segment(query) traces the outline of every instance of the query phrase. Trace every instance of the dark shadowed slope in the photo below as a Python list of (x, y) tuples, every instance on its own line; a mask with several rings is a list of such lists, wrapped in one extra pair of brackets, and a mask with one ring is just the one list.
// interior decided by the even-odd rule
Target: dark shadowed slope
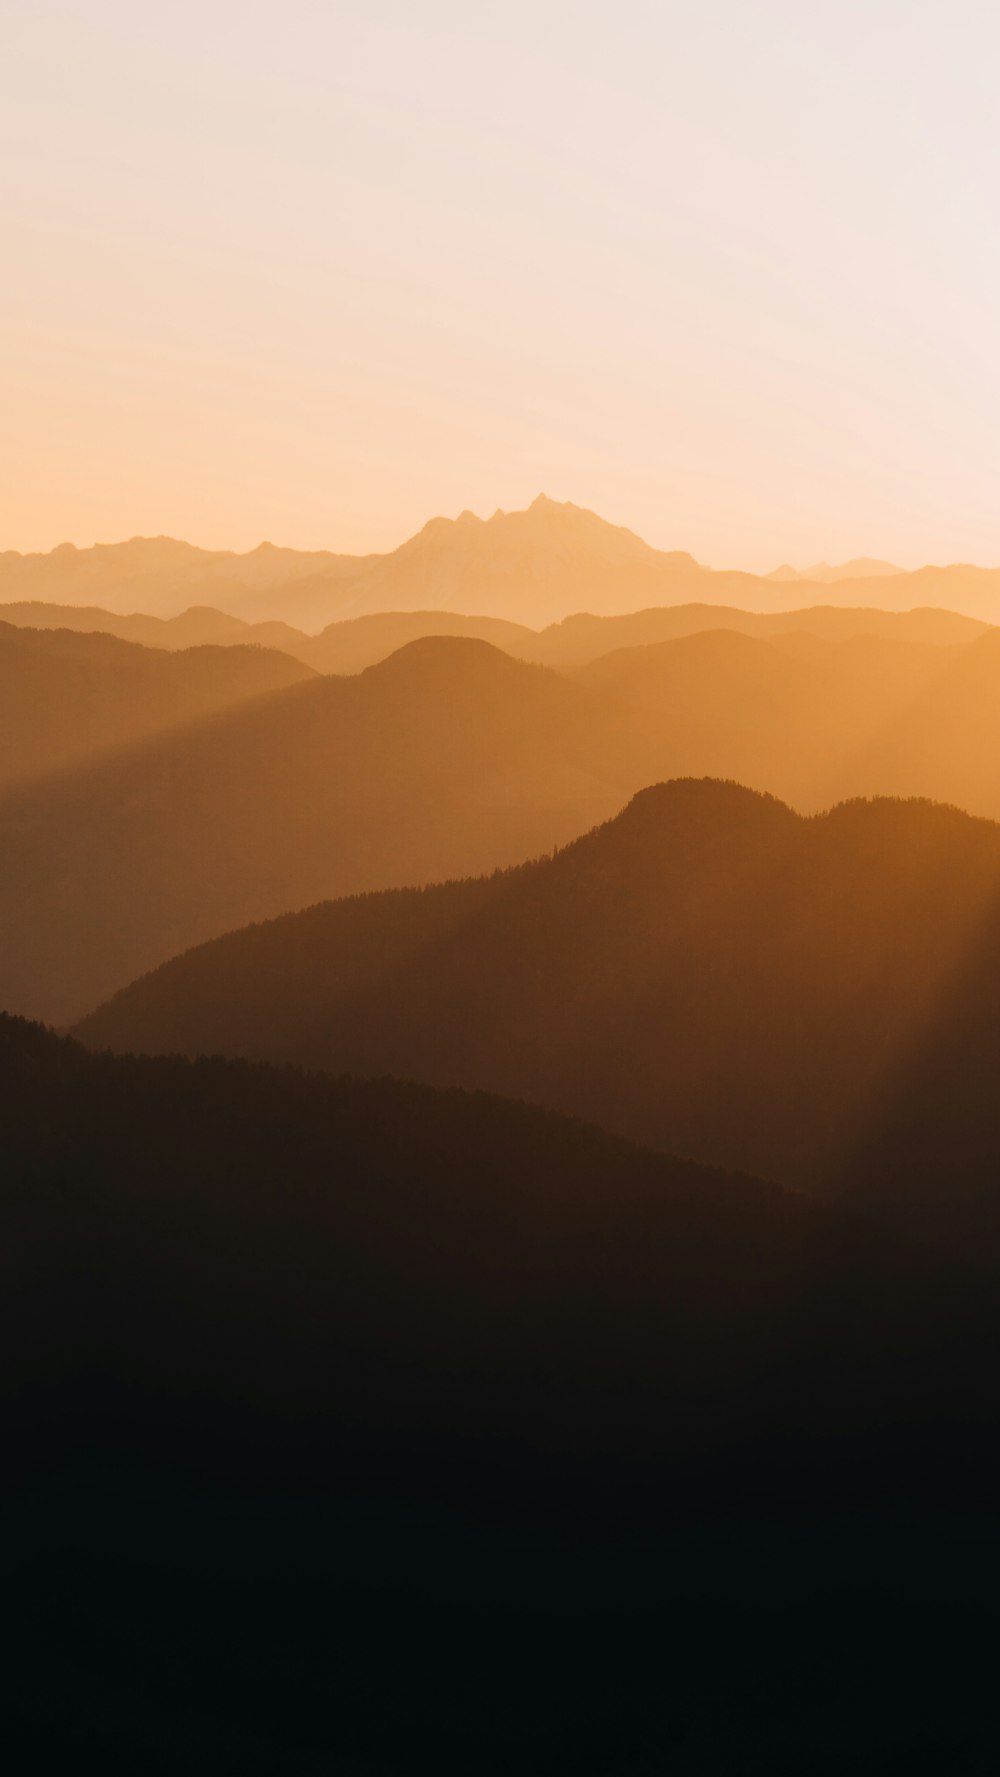
[(169, 654), (98, 634), (78, 634), (62, 630), (40, 631), (0, 624), (0, 790), (43, 773), (76, 765), (90, 757), (226, 709), (261, 694), (302, 682), (313, 676), (309, 668), (277, 652), (255, 648), (200, 647)]
[(384, 1082), (359, 1086), (231, 1065), (96, 1059), (40, 1030), (0, 1018), (0, 1200), (6, 1490), (34, 1469), (39, 1485), (4, 1499), (5, 1755), (10, 1770), (302, 1777), (335, 1771), (405, 1777), (428, 1765), (443, 1777), (662, 1772), (717, 1777), (748, 1768), (826, 1776), (992, 1770), (996, 1743), (991, 1618), (997, 1583), (996, 1314), (974, 1281), (932, 1270), (894, 1242), (765, 1186), (651, 1156), (589, 1128), (522, 1106)]
[[(996, 925), (1000, 882), (1000, 827), (927, 802), (855, 802), (810, 820), (734, 784), (681, 780), (643, 792), (614, 820), (556, 855), (495, 881), (334, 905), (226, 937), (137, 983), (81, 1026), (86, 1041), (120, 1049), (214, 1051), (497, 1090), (576, 1112), (664, 1149), (837, 1194), (873, 1172), (857, 1159), (906, 1076), (914, 1050), (934, 1035), (953, 983)], [(936, 1140), (939, 1187), (960, 1194), (961, 1182), (946, 1185), (948, 1152), (965, 1153), (957, 1107)], [(1000, 1193), (991, 1193), (976, 1224), (984, 1247), (1000, 1255)], [(977, 1003), (983, 1013), (1000, 1002), (1000, 965), (980, 970)], [(907, 1226), (907, 1168), (897, 1168), (896, 1221)], [(993, 1040), (976, 1079), (1000, 1078), (1000, 1046)], [(957, 1245), (969, 1247), (960, 1214), (951, 1232)], [(887, 1141), (882, 1172), (896, 1165)]]
[(479, 642), (441, 639), (418, 642), (358, 678), (320, 678), (185, 730), (144, 743), (56, 780), (7, 794), (0, 806), (0, 1004), (65, 1021), (179, 949), (234, 926), (340, 893), (488, 871), (563, 842), (613, 810), (622, 794), (589, 737), (591, 700), (582, 689), (541, 668), (521, 664)]
[[(913, 1440), (926, 1445), (941, 1414), (968, 1435), (995, 1413), (977, 1378), (992, 1317), (974, 1280), (967, 1292), (887, 1237), (766, 1185), (647, 1154), (585, 1125), (487, 1097), (436, 1093), (388, 1081), (357, 1085), (229, 1064), (95, 1058), (35, 1027), (0, 1019), (0, 1106), (5, 1132), (3, 1288), (7, 1407), (28, 1378), (44, 1384), (28, 1461), (89, 1434), (92, 1450), (158, 1448), (179, 1464), (240, 1466), (254, 1437), (267, 1468), (290, 1472), (306, 1456), (313, 1485), (325, 1474), (414, 1494), (494, 1497), (506, 1510), (550, 1496), (564, 1523), (601, 1505), (664, 1515), (694, 1487), (701, 1507), (732, 1492), (734, 1453), (740, 1452), (739, 1502), (837, 1490), (876, 1495), (890, 1481), (921, 1491), (927, 1474), (909, 1475)], [(873, 1449), (906, 1461), (892, 1473), (870, 1467)], [(955, 1466), (956, 1444), (935, 1465)]]

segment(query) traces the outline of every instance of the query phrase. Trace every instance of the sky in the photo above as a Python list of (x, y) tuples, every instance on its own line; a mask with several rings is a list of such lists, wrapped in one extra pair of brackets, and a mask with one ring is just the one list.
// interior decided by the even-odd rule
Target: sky
[(480, 5), (439, 0), (176, 0), (159, 8), (122, 0), (0, 0), (0, 215), (6, 267), (0, 283), (0, 547), (25, 550), (164, 532), (212, 547), (250, 548), (260, 541), (357, 551), (391, 548), (435, 514), (523, 507), (539, 492), (592, 507), (662, 547), (687, 549), (709, 565), (758, 569), (875, 554), (905, 565), (961, 560), (1000, 564), (1000, 167), (1000, 8), (971, 0), (588, 0)]

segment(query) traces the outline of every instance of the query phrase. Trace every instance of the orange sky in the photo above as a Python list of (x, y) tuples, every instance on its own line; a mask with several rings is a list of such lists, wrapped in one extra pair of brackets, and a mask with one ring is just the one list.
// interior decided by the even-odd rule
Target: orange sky
[(1000, 61), (1000, 10), (964, 0), (940, 8), (899, 0), (660, 0), (491, 7), (378, 0), (180, 0), (160, 9), (116, 1), (4, 0), (0, 97), (4, 244), (0, 547), (39, 548), (164, 531), (212, 546), (249, 547), (261, 540), (358, 550), (392, 547), (433, 513), (523, 506), (543, 487), (712, 564), (760, 568), (871, 553), (912, 565), (928, 560), (1000, 561), (1000, 199), (996, 74)]

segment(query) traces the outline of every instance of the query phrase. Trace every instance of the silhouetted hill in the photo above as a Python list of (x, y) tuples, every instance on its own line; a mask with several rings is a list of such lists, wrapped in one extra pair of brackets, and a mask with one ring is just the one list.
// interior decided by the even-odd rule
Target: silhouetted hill
[(9, 793), (0, 802), (0, 920), (8, 940), (0, 953), (0, 1002), (65, 1022), (140, 972), (190, 944), (240, 924), (340, 893), (485, 872), (565, 841), (614, 809), (622, 795), (593, 742), (591, 700), (582, 689), (539, 667), (524, 665), (477, 641), (441, 638), (419, 641), (357, 678), (319, 678), (195, 726), (151, 740), (53, 781)]
[[(1000, 1068), (1000, 827), (922, 802), (853, 802), (811, 820), (734, 784), (682, 780), (642, 792), (618, 818), (547, 859), (492, 881), (335, 904), (237, 933), (174, 960), (82, 1023), (88, 1043), (145, 1051), (218, 1052), (500, 1091), (574, 1112), (669, 1151), (755, 1172), (816, 1192), (877, 1200), (898, 1225), (933, 1232), (974, 1255), (1000, 1259), (1000, 1123), (991, 1086)], [(963, 1041), (939, 1034), (974, 958), (960, 1007)], [(929, 1042), (926, 1095), (910, 1103), (910, 1071)], [(910, 1178), (920, 1175), (936, 1205), (932, 1215), (910, 1203)], [(935, 1127), (926, 1167), (906, 1119)], [(971, 1096), (980, 1108), (966, 1129), (962, 1108)]]
[(19, 627), (41, 630), (58, 629), (88, 633), (98, 632), (150, 647), (176, 648), (209, 644), (222, 645), (248, 640), (249, 625), (212, 607), (193, 607), (174, 617), (167, 618), (135, 612), (129, 614), (115, 613), (97, 606), (78, 606), (32, 601), (0, 605), (0, 621)]
[(0, 1114), (4, 1118), (3, 1250), (6, 1407), (19, 1425), (26, 1404), (37, 1419), (30, 1442), (11, 1445), (29, 1467), (72, 1453), (168, 1457), (177, 1465), (239, 1473), (250, 1454), (272, 1474), (364, 1480), (378, 1491), (556, 1508), (564, 1524), (598, 1510), (664, 1517), (696, 1487), (699, 1502), (833, 1496), (877, 1497), (886, 1485), (925, 1488), (908, 1466), (941, 1414), (959, 1427), (950, 1451), (934, 1454), (935, 1474), (969, 1495), (970, 1479), (955, 1467), (961, 1436), (980, 1435), (997, 1415), (980, 1373), (996, 1359), (995, 1317), (986, 1287), (943, 1273), (886, 1236), (767, 1185), (647, 1154), (594, 1129), (527, 1106), (383, 1081), (360, 1085), (232, 1064), (99, 1058), (18, 1020), (0, 1019)]
[(517, 658), (532, 658), (537, 640), (535, 630), (494, 617), (478, 617), (449, 612), (415, 611), (406, 613), (388, 612), (343, 621), (327, 626), (315, 639), (310, 657), (312, 664), (322, 671), (343, 674), (355, 673), (385, 658), (410, 642), (430, 636), (454, 636), (485, 641)]
[(199, 647), (170, 655), (100, 634), (80, 634), (62, 630), (31, 630), (0, 624), (0, 790), (43, 773), (79, 764), (87, 758), (312, 677), (310, 669), (277, 652), (255, 648)]
[(468, 638), (424, 637), (355, 678), (330, 678), (292, 687), (253, 709), (235, 709), (186, 732), (143, 741), (51, 784), (24, 786), (0, 798), (0, 916), (9, 941), (0, 955), (0, 996), (10, 1008), (68, 1022), (148, 968), (193, 944), (238, 926), (341, 894), (477, 874), (549, 851), (614, 813), (638, 788), (680, 774), (728, 777), (784, 796), (805, 812), (857, 794), (929, 795), (986, 815), (1000, 815), (1000, 638), (991, 629), (970, 645), (948, 649), (861, 635), (835, 647), (787, 634), (767, 641), (720, 630), (609, 656), (583, 670), (578, 684)]
[(930, 608), (888, 612), (872, 607), (822, 606), (772, 613), (739, 610), (722, 604), (685, 604), (640, 610), (616, 618), (577, 614), (540, 630), (494, 618), (439, 611), (384, 612), (328, 624), (317, 636), (278, 622), (249, 623), (210, 607), (193, 607), (169, 619), (138, 614), (121, 615), (97, 608), (26, 603), (0, 606), (0, 621), (20, 627), (98, 631), (154, 647), (249, 644), (274, 647), (323, 672), (350, 673), (363, 670), (412, 640), (428, 635), (449, 634), (486, 640), (516, 657), (571, 670), (614, 650), (677, 639), (707, 630), (726, 629), (765, 639), (803, 633), (832, 643), (863, 634), (943, 645), (968, 642), (983, 634), (990, 625), (954, 612)]
[(655, 1768), (725, 1773), (752, 1743), (769, 1769), (789, 1769), (789, 1685), (794, 1687), (795, 1750), (822, 1747), (810, 1771), (881, 1770), (885, 1751), (953, 1755), (991, 1739), (991, 1664), (975, 1612), (995, 1595), (998, 1327), (993, 1291), (850, 1219), (761, 1183), (646, 1153), (590, 1127), (529, 1106), (392, 1082), (355, 1083), (231, 1063), (99, 1058), (18, 1020), (0, 1017), (0, 1262), (4, 1429), (4, 1602), (17, 1631), (5, 1652), (4, 1755), (26, 1772), (84, 1763), (112, 1771), (281, 1773), (413, 1769), (415, 1745), (444, 1773)]

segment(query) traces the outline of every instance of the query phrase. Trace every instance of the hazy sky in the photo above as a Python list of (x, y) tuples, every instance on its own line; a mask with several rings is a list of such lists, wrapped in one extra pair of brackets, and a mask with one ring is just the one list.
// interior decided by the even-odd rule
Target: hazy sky
[(662, 546), (688, 548), (709, 564), (759, 567), (868, 553), (897, 561), (1000, 559), (1000, 7), (976, 0), (638, 0), (489, 5), (428, 0), (173, 0), (159, 7), (128, 0), (0, 0), (0, 205), (5, 264), (1, 285), (0, 547), (28, 549), (162, 532), (240, 549), (262, 540), (357, 550), (392, 546), (432, 514), (524, 505), (539, 491), (592, 506)]

